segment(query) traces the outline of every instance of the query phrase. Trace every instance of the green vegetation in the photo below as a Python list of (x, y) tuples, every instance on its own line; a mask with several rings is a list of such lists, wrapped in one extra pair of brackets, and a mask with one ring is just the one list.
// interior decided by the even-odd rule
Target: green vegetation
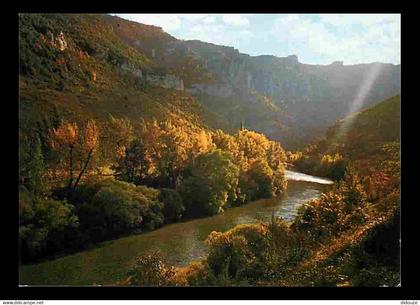
[(86, 193), (90, 193), (86, 201), (79, 208), (79, 217), (84, 230), (90, 234), (94, 239), (98, 238), (101, 239), (118, 234), (139, 229), (151, 230), (162, 225), (163, 221), (163, 203), (157, 200), (158, 193), (156, 190), (134, 185), (120, 181), (114, 181), (110, 180), (97, 183), (93, 185), (86, 185), (82, 192)]
[(163, 210), (165, 222), (169, 223), (170, 222), (175, 222), (181, 220), (184, 215), (186, 209), (182, 200), (182, 198), (176, 190), (165, 188), (161, 188), (159, 195), (159, 199), (164, 205), (164, 210)]
[[(68, 240), (64, 243), (60, 239), (35, 237), (22, 233), (21, 242), (35, 249), (22, 252), (22, 259), (26, 261), (77, 250), (85, 246), (124, 234), (154, 230), (164, 224), (190, 218), (218, 214), (228, 207), (243, 204), (251, 200), (279, 195), (285, 191), (284, 164), (285, 153), (280, 145), (267, 139), (263, 135), (243, 129), (233, 136), (226, 134), (220, 130), (213, 132), (198, 127), (180, 119), (176, 124), (171, 122), (142, 121), (142, 130), (136, 135), (130, 120), (109, 116), (107, 127), (100, 126), (92, 119), (81, 127), (76, 123), (61, 121), (58, 126), (45, 131), (42, 144), (39, 135), (35, 139), (35, 143), (27, 142), (21, 144), (34, 145), (35, 158), (28, 157), (30, 147), (21, 150), (21, 173), (27, 173), (26, 178), (21, 184), (23, 191), (33, 197), (33, 202), (55, 203), (69, 208), (68, 217), (72, 217), (81, 225), (65, 233)], [(40, 216), (22, 218), (26, 220), (21, 227), (23, 233), (33, 226), (46, 231), (53, 230), (44, 222), (38, 223)], [(44, 158), (41, 146), (50, 147), (46, 150), (55, 157)], [(23, 211), (27, 210), (28, 200), (22, 199)], [(239, 174), (246, 178), (241, 180)]]
[(365, 160), (380, 159), (384, 159), (383, 148), (392, 145), (399, 145), (400, 135), (400, 96), (395, 96), (359, 113), (353, 114), (328, 129), (325, 139), (319, 141), (304, 148), (302, 152), (288, 153), (288, 161), (293, 164), (297, 170), (310, 174), (329, 177), (334, 180), (338, 181), (344, 177), (346, 167), (352, 162), (362, 162)]
[[(64, 243), (47, 232), (59, 229), (48, 225), (54, 221), (37, 221), (41, 216), (23, 217), (21, 241), (29, 249), (22, 252), (22, 260), (27, 261), (78, 250), (86, 245), (123, 234), (155, 229), (163, 224), (194, 216), (214, 214), (236, 202), (238, 172), (234, 170), (239, 165), (228, 152), (217, 152), (212, 139), (214, 131), (209, 127), (229, 129), (228, 125), (185, 92), (150, 86), (139, 79), (139, 74), (165, 75), (185, 64), (194, 67), (194, 60), (181, 61), (167, 69), (155, 64), (147, 50), (130, 47), (123, 38), (126, 27), (103, 15), (20, 14), (19, 18), (20, 34), (20, 95), (19, 172), (22, 191), (32, 199), (22, 199), (22, 204), (34, 214), (40, 204), (67, 207), (69, 211), (56, 217), (73, 217), (78, 224)], [(201, 174), (200, 186), (208, 190), (208, 196), (200, 200), (187, 199), (187, 182)], [(218, 167), (213, 178), (205, 178), (215, 163)], [(222, 173), (226, 174), (225, 184), (218, 185)], [(197, 68), (189, 77), (197, 78), (201, 70)], [(45, 233), (31, 233), (27, 233), (31, 227)], [(189, 69), (183, 69), (186, 78)], [(242, 198), (242, 204), (251, 198)], [(279, 162), (283, 162), (283, 156), (279, 156)], [(225, 197), (229, 193), (229, 203)]]
[[(239, 286), (356, 286), (396, 286), (399, 282), (399, 196), (398, 177), (393, 177), (387, 186), (375, 185), (384, 191), (375, 199), (370, 199), (372, 194), (363, 187), (358, 173), (353, 168), (346, 173), (346, 178), (319, 199), (313, 201), (302, 207), (300, 213), (292, 224), (273, 217), (272, 223), (262, 224), (240, 225), (224, 233), (212, 232), (205, 241), (210, 248), (205, 260), (193, 263), (186, 267), (176, 267), (172, 275), (164, 285)], [(379, 172), (383, 164), (371, 170)], [(173, 267), (165, 266), (166, 270)]]
[[(362, 131), (372, 136), (360, 138), (367, 144), (361, 147), (375, 147), (376, 154), (354, 153), (354, 144), (349, 142), (340, 147), (339, 153), (347, 157), (342, 177), (338, 177), (333, 189), (325, 193), (321, 197), (302, 206), (296, 219), (290, 224), (273, 216), (271, 223), (240, 225), (226, 232), (212, 232), (206, 240), (209, 250), (205, 259), (185, 267), (176, 267), (171, 277), (165, 285), (232, 286), (364, 286), (395, 286), (400, 282), (399, 262), (400, 173), (399, 144), (391, 134), (384, 137), (380, 128), (389, 128), (398, 121), (389, 119), (395, 115), (393, 106), (399, 99), (393, 99), (353, 117), (356, 127), (352, 126), (342, 135), (349, 140), (356, 131), (361, 121), (368, 122), (377, 116), (379, 109), (388, 120), (372, 126)], [(252, 189), (261, 191), (260, 195), (265, 193), (270, 170), (264, 163), (260, 162), (257, 170), (260, 174), (252, 176), (253, 170), (247, 173), (252, 177), (258, 177), (259, 186)], [(328, 170), (336, 166), (338, 157), (329, 159), (325, 154), (320, 160), (334, 164), (329, 166)], [(229, 138), (218, 135), (218, 145), (229, 146)], [(299, 153), (289, 153), (289, 160), (298, 157), (302, 158), (305, 154)], [(325, 141), (321, 141), (312, 152), (325, 146)], [(256, 151), (244, 149), (245, 156)], [(336, 143), (341, 141), (336, 137)]]
[(186, 169), (179, 187), (180, 193), (191, 216), (203, 216), (216, 214), (222, 212), (224, 207), (235, 202), (236, 198), (235, 192), (238, 184), (238, 176), (239, 172), (237, 167), (231, 162), (228, 155), (220, 150), (216, 150), (212, 152), (199, 155), (194, 161), (190, 168)]
[(74, 206), (64, 201), (40, 198), (24, 189), (19, 194), (19, 235), (20, 257), (24, 262), (30, 259), (44, 256), (49, 253), (64, 249), (62, 248), (73, 247), (72, 243), (77, 239), (77, 229), (79, 225), (78, 218), (74, 212)]
[[(289, 58), (280, 61), (274, 58), (260, 57), (253, 62), (241, 60), (236, 51), (222, 48), (230, 56), (220, 56), (220, 47), (189, 43), (171, 50), (167, 48), (178, 41), (157, 28), (133, 23), (103, 15), (20, 14), (19, 127), (19, 236), (21, 262), (25, 264), (83, 250), (95, 244), (124, 235), (155, 230), (163, 225), (198, 217), (210, 216), (255, 200), (283, 195), (286, 189), (285, 164), (291, 164), (300, 171), (336, 180), (333, 189), (303, 206), (292, 224), (274, 217), (270, 223), (241, 225), (225, 232), (212, 232), (205, 241), (209, 250), (205, 259), (183, 267), (167, 266), (157, 253), (139, 257), (120, 285), (197, 285), (356, 286), (396, 285), (399, 280), (399, 219), (400, 169), (399, 148), (400, 100), (397, 96), (338, 122), (327, 131), (326, 138), (299, 151), (286, 153), (281, 145), (261, 133), (237, 126), (243, 121), (268, 135), (290, 137), (294, 134), (287, 125), (296, 118), (288, 115), (294, 111), (307, 118), (303, 125), (311, 127), (320, 115), (309, 115), (324, 99), (333, 100), (326, 92), (330, 85), (326, 79), (318, 79), (315, 72)], [(236, 93), (240, 92), (247, 76), (241, 68), (247, 67), (257, 74), (253, 89), (241, 96), (217, 97), (200, 93), (199, 100), (182, 90), (151, 85), (143, 75), (164, 77), (172, 74), (185, 80), (186, 85), (225, 82), (225, 65), (238, 80)], [(310, 94), (300, 94), (306, 87), (317, 92), (303, 112), (298, 111), (302, 100), (307, 101)], [(199, 56), (214, 58), (208, 70)], [(267, 91), (273, 91), (274, 82), (281, 85), (269, 97)], [(307, 72), (305, 87), (298, 83)], [(199, 52), (193, 56), (187, 45)], [(274, 74), (266, 73), (270, 66)], [(282, 99), (291, 98), (292, 104)]]

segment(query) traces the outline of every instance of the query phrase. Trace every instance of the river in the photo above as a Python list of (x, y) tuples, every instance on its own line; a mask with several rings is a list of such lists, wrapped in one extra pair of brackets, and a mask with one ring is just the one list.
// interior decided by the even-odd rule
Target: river
[(288, 188), (284, 195), (279, 198), (260, 200), (238, 207), (228, 209), (224, 212), (215, 216), (167, 225), (157, 230), (143, 234), (133, 235), (101, 243), (95, 248), (42, 263), (22, 266), (20, 272), (20, 284), (25, 285), (77, 285), (112, 284), (123, 278), (127, 269), (138, 255), (159, 250), (166, 263), (172, 265), (185, 265), (194, 260), (204, 258), (206, 254), (206, 248), (203, 242), (212, 231), (226, 231), (239, 224), (267, 221), (271, 219), (272, 213), (288, 221), (292, 221), (296, 215), (298, 209), (303, 203), (316, 198), (332, 184), (330, 180), (291, 171), (287, 170)]

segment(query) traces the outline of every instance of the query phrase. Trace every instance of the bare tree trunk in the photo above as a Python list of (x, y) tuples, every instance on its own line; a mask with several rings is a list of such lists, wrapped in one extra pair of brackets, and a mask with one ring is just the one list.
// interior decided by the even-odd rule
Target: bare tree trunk
[(80, 172), (74, 185), (73, 190), (75, 190), (82, 176), (86, 170), (89, 162), (91, 158), (93, 151), (93, 149), (92, 148), (89, 152), (85, 163), (84, 166)]
[(72, 187), (73, 179), (73, 146), (70, 146), (69, 157), (69, 179), (68, 188), (70, 188)]

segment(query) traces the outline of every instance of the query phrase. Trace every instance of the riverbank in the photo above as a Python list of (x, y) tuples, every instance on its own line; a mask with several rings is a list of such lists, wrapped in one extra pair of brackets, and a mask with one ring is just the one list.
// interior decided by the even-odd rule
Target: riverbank
[[(228, 209), (223, 213), (210, 217), (170, 224), (156, 230), (142, 234), (133, 235), (101, 243), (97, 247), (51, 261), (30, 265), (22, 266), (20, 274), (20, 283), (30, 285), (78, 285), (111, 284), (124, 277), (126, 270), (138, 255), (158, 250), (168, 264), (180, 266), (185, 265), (192, 261), (205, 257), (206, 249), (203, 242), (212, 231), (226, 231), (239, 224), (261, 222), (268, 221), (273, 213), (290, 221), (295, 217), (297, 210), (303, 203), (319, 197), (322, 192), (327, 189), (329, 185), (300, 180), (289, 180), (289, 185), (285, 195), (280, 198), (276, 198), (255, 201), (239, 207)], [(288, 176), (294, 179), (298, 177), (292, 177), (293, 173), (289, 172)]]

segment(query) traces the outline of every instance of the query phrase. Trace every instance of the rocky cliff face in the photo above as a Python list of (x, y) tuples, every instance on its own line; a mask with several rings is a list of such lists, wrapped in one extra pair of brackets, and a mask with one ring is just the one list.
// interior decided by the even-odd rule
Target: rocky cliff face
[[(106, 16), (111, 23), (125, 23), (124, 27), (114, 27), (114, 31), (125, 41), (151, 58), (154, 63), (166, 71), (166, 77), (148, 77), (149, 81), (160, 86), (181, 89), (185, 86), (186, 91), (195, 96), (214, 111), (235, 124), (247, 118), (247, 127), (265, 133), (270, 137), (280, 140), (287, 146), (297, 139), (302, 143), (325, 131), (326, 126), (347, 115), (351, 105), (374, 70), (376, 75), (364, 99), (364, 106), (367, 107), (400, 93), (401, 69), (399, 65), (382, 64), (346, 65), (339, 61), (326, 65), (309, 65), (300, 63), (296, 54), (285, 57), (267, 56), (251, 56), (240, 53), (237, 49), (194, 40), (190, 41), (178, 40), (156, 27), (138, 24), (115, 17)], [(255, 118), (255, 113), (261, 113), (260, 118)], [(266, 97), (271, 101), (267, 103), (262, 97)], [(269, 119), (263, 117), (272, 114)]]
[(154, 74), (150, 72), (145, 73), (140, 69), (136, 67), (132, 64), (128, 62), (124, 62), (120, 67), (122, 71), (129, 73), (139, 80), (145, 82), (150, 85), (164, 88), (169, 89), (181, 90), (182, 92), (184, 89), (184, 85), (183, 80), (175, 75), (167, 74), (158, 75), (160, 74)]
[[(200, 91), (209, 95), (226, 98), (235, 95), (245, 96), (243, 100), (244, 105), (250, 99), (245, 97), (254, 91), (260, 94), (270, 97), (275, 105), (281, 110), (278, 120), (293, 129), (293, 137), (301, 137), (303, 141), (312, 137), (317, 134), (322, 134), (327, 126), (347, 115), (352, 103), (372, 73), (376, 73), (375, 79), (364, 98), (364, 108), (371, 106), (385, 99), (400, 93), (400, 86), (401, 70), (399, 65), (377, 63), (361, 65), (344, 65), (340, 60), (329, 65), (308, 65), (300, 63), (297, 56), (293, 55), (283, 58), (272, 56), (251, 56), (239, 53), (236, 49), (194, 41), (185, 41), (191, 51), (205, 62), (208, 70), (216, 76), (216, 85), (207, 85), (193, 84), (191, 93), (198, 95)], [(266, 127), (260, 130), (277, 139), (287, 142), (285, 133), (274, 129), (274, 122), (267, 122)]]
[(184, 87), (183, 80), (179, 78), (174, 75), (159, 75), (147, 74), (145, 80), (150, 84), (154, 86), (157, 86), (169, 89), (182, 90), (184, 90)]

